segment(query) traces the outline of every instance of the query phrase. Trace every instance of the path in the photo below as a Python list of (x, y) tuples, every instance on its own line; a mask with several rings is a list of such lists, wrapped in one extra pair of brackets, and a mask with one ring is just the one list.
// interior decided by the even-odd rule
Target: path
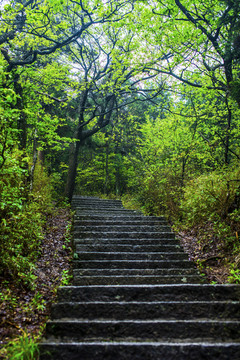
[[(73, 285), (59, 288), (58, 301), (52, 308), (52, 319), (47, 323), (46, 336), (41, 345), (41, 360), (55, 359), (62, 360), (187, 360), (195, 359), (240, 360), (240, 285), (216, 285), (204, 284), (201, 277), (180, 246), (173, 233), (162, 217), (146, 217), (134, 211), (123, 209), (121, 201), (90, 198), (74, 197), (72, 205), (76, 212), (74, 223), (74, 244), (77, 257), (74, 261), (74, 276)], [(47, 355), (46, 351), (52, 353)]]

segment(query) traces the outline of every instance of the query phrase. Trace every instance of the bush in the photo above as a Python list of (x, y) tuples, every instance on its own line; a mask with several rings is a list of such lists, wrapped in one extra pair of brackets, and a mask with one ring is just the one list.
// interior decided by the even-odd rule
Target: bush
[(218, 219), (221, 221), (230, 219), (234, 204), (238, 195), (240, 176), (239, 169), (227, 172), (216, 171), (206, 175), (203, 175), (189, 182), (184, 191), (184, 196), (181, 202), (181, 208), (185, 222), (191, 226), (204, 223), (205, 221)]
[(157, 172), (150, 174), (139, 181), (138, 185), (136, 185), (136, 198), (139, 203), (142, 204), (142, 209), (145, 214), (150, 215), (157, 215), (155, 216), (164, 215), (167, 217), (172, 219), (178, 217), (179, 213), (179, 209), (180, 199), (182, 195), (182, 189), (179, 183), (179, 179), (172, 174), (170, 170), (165, 169), (165, 172), (157, 173)]
[(42, 237), (42, 227), (44, 219), (44, 213), (51, 211), (51, 189), (48, 185), (49, 181), (43, 170), (37, 169), (35, 178), (33, 194), (29, 194), (26, 179), (27, 170), (21, 168), (22, 160), (17, 152), (13, 156), (8, 158), (6, 165), (3, 169), (0, 179), (0, 218), (1, 216), (0, 231), (1, 242), (0, 245), (0, 275), (19, 281), (24, 285), (33, 287), (35, 278), (33, 274), (34, 266), (40, 250), (40, 245)]
[(24, 331), (23, 335), (11, 341), (0, 351), (0, 355), (3, 355), (5, 359), (10, 360), (37, 360), (39, 357), (39, 352), (37, 343), (35, 339), (31, 337), (26, 333)]

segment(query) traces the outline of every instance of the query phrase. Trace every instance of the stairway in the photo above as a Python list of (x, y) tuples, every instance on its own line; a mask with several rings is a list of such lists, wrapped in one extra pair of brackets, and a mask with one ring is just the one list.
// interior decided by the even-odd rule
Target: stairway
[(240, 285), (211, 285), (204, 282), (193, 264), (188, 259), (163, 217), (146, 217), (135, 211), (123, 209), (121, 201), (74, 196), (71, 206), (75, 209), (74, 230), (74, 244), (76, 257), (74, 261), (74, 278), (72, 286), (60, 287), (58, 294), (58, 302), (52, 306), (52, 318), (47, 324), (45, 337), (40, 345), (41, 353), (40, 359), (77, 360), (188, 360), (197, 359), (240, 360)]

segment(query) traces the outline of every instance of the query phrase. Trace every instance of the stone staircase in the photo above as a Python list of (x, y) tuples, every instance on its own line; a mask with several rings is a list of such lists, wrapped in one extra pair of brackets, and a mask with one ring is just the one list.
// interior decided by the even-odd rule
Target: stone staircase
[(76, 257), (74, 261), (74, 277), (72, 286), (60, 287), (58, 294), (58, 302), (52, 306), (52, 318), (47, 324), (45, 337), (40, 345), (41, 353), (40, 360), (54, 359), (63, 360), (188, 360), (194, 359), (240, 360), (240, 285), (212, 285), (205, 283), (193, 264), (188, 259), (163, 217), (146, 217), (135, 211), (124, 209), (120, 200), (104, 200), (74, 196), (71, 206), (76, 210), (74, 222), (74, 244)]

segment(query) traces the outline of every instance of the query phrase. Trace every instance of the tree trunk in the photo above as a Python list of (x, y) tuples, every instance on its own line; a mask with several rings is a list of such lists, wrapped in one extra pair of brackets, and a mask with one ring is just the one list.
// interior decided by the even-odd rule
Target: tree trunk
[(225, 139), (225, 164), (229, 164), (229, 151), (230, 133), (231, 127), (232, 113), (231, 108), (230, 108), (228, 103), (228, 99), (226, 97), (226, 103), (228, 114), (227, 119), (227, 123)]
[(105, 169), (105, 175), (104, 190), (104, 194), (108, 195), (108, 190), (109, 174), (109, 144), (107, 144), (106, 148), (106, 152)]
[(23, 90), (21, 85), (19, 81), (19, 76), (20, 75), (15, 72), (14, 73), (14, 88), (15, 92), (18, 96), (17, 97), (17, 101), (16, 106), (19, 111), (19, 115), (17, 123), (17, 127), (19, 132), (18, 136), (19, 140), (19, 148), (20, 150), (24, 150), (26, 149), (27, 141), (27, 122), (25, 113), (23, 111), (24, 107), (23, 100)]
[(33, 144), (33, 163), (30, 170), (30, 192), (32, 192), (33, 188), (34, 174), (35, 168), (37, 161), (38, 157), (37, 146), (37, 130), (35, 129)]
[(86, 101), (87, 101), (88, 89), (83, 94), (80, 107), (80, 111), (79, 118), (78, 127), (74, 136), (74, 139), (77, 139), (77, 142), (70, 147), (69, 162), (69, 167), (67, 181), (65, 189), (65, 195), (68, 199), (70, 203), (74, 192), (75, 185), (75, 181), (77, 173), (78, 157), (80, 147), (83, 145), (85, 140), (99, 131), (107, 125), (108, 125), (112, 114), (115, 99), (114, 95), (110, 96), (106, 101), (105, 108), (101, 111), (102, 113), (98, 119), (98, 126), (94, 125), (91, 129), (83, 130), (84, 125), (88, 125), (84, 121), (84, 116)]
[(70, 145), (69, 164), (68, 174), (67, 179), (65, 190), (65, 195), (68, 199), (70, 203), (71, 201), (73, 196), (75, 185), (75, 181), (77, 173), (78, 159), (79, 150), (81, 145), (81, 142), (79, 141)]

